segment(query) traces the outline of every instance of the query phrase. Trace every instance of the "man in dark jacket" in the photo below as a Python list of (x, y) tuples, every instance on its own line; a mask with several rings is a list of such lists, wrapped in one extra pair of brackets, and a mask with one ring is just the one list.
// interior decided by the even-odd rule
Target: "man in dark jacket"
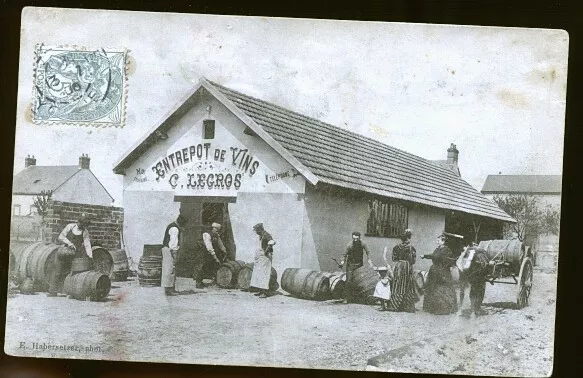
[(196, 283), (196, 288), (204, 288), (205, 286), (203, 279), (206, 273), (214, 279), (216, 272), (220, 266), (227, 258), (227, 252), (220, 236), (220, 231), (222, 227), (219, 223), (212, 223), (209, 231), (203, 232), (200, 238), (197, 242), (195, 253), (195, 258), (193, 279)]
[(478, 246), (470, 246), (464, 253), (472, 260), (469, 264), (469, 268), (463, 272), (463, 276), (470, 286), (470, 298), (471, 306), (470, 315), (472, 312), (477, 316), (485, 315), (488, 313), (482, 309), (482, 305), (485, 294), (485, 289), (487, 278), (489, 271), (489, 259), (485, 250), (476, 248)]
[(179, 215), (176, 220), (167, 226), (164, 235), (162, 253), (162, 268), (161, 285), (164, 289), (165, 295), (169, 296), (179, 294), (175, 289), (175, 263), (178, 256), (178, 252), (181, 246), (183, 235), (182, 236), (183, 227), (186, 223), (186, 217)]
[(356, 231), (352, 233), (352, 241), (348, 243), (346, 250), (340, 263), (340, 269), (346, 264), (345, 304), (353, 300), (352, 294), (353, 276), (354, 271), (364, 265), (364, 253), (366, 253), (367, 259), (370, 266), (373, 267), (372, 261), (370, 258), (370, 251), (366, 243), (362, 241), (360, 232)]

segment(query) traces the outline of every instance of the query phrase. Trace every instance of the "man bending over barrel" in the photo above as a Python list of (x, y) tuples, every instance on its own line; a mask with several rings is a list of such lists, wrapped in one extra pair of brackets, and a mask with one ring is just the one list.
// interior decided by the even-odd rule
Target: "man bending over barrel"
[(196, 288), (205, 288), (203, 281), (205, 273), (209, 274), (214, 279), (217, 271), (220, 266), (227, 258), (227, 252), (220, 236), (221, 224), (215, 222), (211, 225), (210, 230), (202, 233), (201, 237), (197, 242), (195, 249), (195, 262), (193, 278), (196, 282)]
[(67, 224), (58, 237), (56, 242), (63, 245), (55, 254), (54, 261), (55, 270), (49, 279), (49, 292), (48, 296), (53, 297), (57, 296), (60, 284), (66, 275), (70, 273), (71, 265), (73, 258), (92, 258), (92, 250), (88, 228), (90, 221), (89, 217), (84, 212), (76, 222)]
[(352, 233), (352, 241), (348, 243), (345, 253), (340, 264), (341, 269), (346, 262), (346, 271), (345, 298), (345, 304), (353, 300), (352, 296), (353, 274), (355, 270), (363, 266), (364, 251), (366, 253), (369, 265), (373, 267), (372, 261), (370, 258), (370, 252), (367, 244), (361, 241), (361, 233), (356, 231)]

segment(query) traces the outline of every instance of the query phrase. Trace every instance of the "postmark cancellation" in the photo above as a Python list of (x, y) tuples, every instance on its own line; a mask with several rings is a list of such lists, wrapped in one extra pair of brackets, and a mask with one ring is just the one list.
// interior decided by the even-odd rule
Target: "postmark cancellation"
[(35, 124), (64, 124), (88, 126), (106, 126), (123, 127), (125, 122), (125, 116), (127, 93), (127, 65), (128, 49), (107, 49), (103, 48), (91, 49), (75, 46), (66, 46), (54, 47), (38, 44), (35, 49), (32, 107), (32, 119)]

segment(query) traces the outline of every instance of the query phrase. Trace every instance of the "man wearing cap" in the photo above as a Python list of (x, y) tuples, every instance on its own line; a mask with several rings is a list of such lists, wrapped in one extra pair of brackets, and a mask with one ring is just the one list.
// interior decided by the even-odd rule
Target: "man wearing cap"
[(59, 289), (59, 285), (66, 275), (70, 273), (71, 265), (73, 258), (92, 258), (92, 250), (88, 228), (90, 224), (90, 219), (84, 212), (76, 222), (67, 224), (57, 238), (57, 243), (64, 245), (56, 252), (54, 263), (55, 269), (49, 280), (49, 292), (48, 296), (55, 297)]
[(196, 288), (205, 288), (203, 281), (205, 273), (210, 274), (210, 276), (214, 278), (221, 263), (225, 261), (227, 255), (225, 247), (220, 236), (221, 225), (215, 222), (211, 224), (210, 231), (203, 232), (201, 238), (198, 242), (196, 250), (195, 262), (193, 278), (196, 282)]
[(162, 256), (162, 264), (161, 285), (164, 289), (165, 295), (169, 296), (178, 294), (175, 288), (175, 262), (178, 256), (178, 252), (182, 243), (182, 237), (183, 227), (186, 223), (186, 219), (183, 215), (179, 215), (175, 221), (169, 224), (166, 228), (163, 241)]
[(272, 282), (277, 279), (271, 276), (272, 270), (273, 246), (276, 244), (272, 237), (264, 228), (262, 223), (259, 223), (253, 226), (254, 232), (259, 236), (260, 242), (260, 248), (257, 252), (255, 259), (250, 285), (250, 286), (259, 289), (259, 293), (255, 294), (261, 298), (265, 298), (271, 295), (270, 287), (273, 288), (276, 283)]
[(366, 243), (362, 241), (360, 232), (356, 231), (352, 233), (352, 239), (347, 245), (345, 253), (340, 263), (340, 269), (346, 264), (345, 304), (352, 301), (353, 272), (364, 265), (363, 261), (364, 253), (365, 252), (367, 256), (368, 263), (372, 268), (373, 266), (372, 260), (370, 258), (370, 252)]

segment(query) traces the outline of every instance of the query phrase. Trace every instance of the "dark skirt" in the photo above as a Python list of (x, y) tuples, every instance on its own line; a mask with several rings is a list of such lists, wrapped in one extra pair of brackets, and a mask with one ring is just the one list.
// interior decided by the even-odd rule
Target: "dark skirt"
[(412, 266), (408, 261), (402, 260), (397, 262), (394, 268), (393, 277), (391, 284), (391, 298), (388, 303), (388, 309), (391, 311), (398, 311), (415, 312), (415, 305), (420, 299), (417, 293), (413, 273)]
[(423, 305), (423, 310), (429, 313), (439, 315), (451, 314), (457, 312), (457, 300), (455, 286), (448, 267), (437, 266), (435, 264), (431, 266), (427, 275), (427, 281), (424, 289), (425, 291)]

